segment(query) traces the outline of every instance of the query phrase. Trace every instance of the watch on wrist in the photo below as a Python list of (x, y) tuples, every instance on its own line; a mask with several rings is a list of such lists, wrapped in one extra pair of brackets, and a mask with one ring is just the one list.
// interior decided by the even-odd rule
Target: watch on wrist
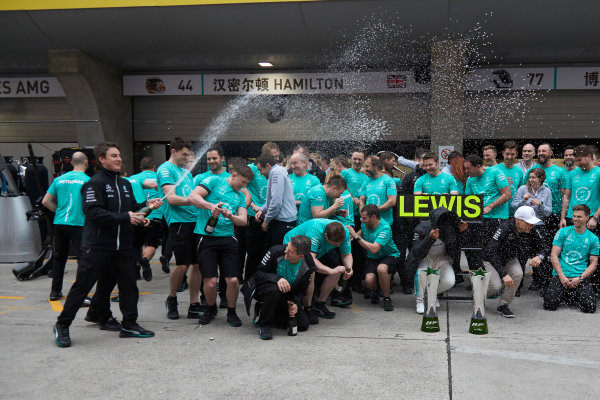
[(586, 278), (582, 277), (584, 276), (582, 275), (579, 276), (580, 282), (581, 282)]
[(599, 223), (600, 223), (600, 218), (595, 216), (593, 217), (596, 222)]
[(359, 241), (363, 238), (362, 237), (361, 235), (357, 235), (355, 239), (358, 241)]

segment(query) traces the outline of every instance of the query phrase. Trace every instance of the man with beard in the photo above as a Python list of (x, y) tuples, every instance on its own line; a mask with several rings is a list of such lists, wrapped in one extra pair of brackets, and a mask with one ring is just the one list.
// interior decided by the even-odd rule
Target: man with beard
[(230, 173), (226, 171), (225, 165), (224, 167), (225, 159), (223, 148), (219, 144), (215, 144), (209, 148), (206, 153), (207, 163), (209, 170), (201, 174), (195, 176), (193, 182), (195, 187), (204, 179), (209, 176), (219, 176), (222, 178), (228, 178), (230, 175)]
[[(502, 153), (503, 157), (503, 161), (501, 164), (497, 164), (495, 168), (499, 169), (505, 176), (510, 186), (511, 196), (511, 201), (519, 187), (524, 183), (523, 177), (524, 177), (523, 173), (520, 168), (516, 167), (515, 163), (517, 159), (517, 144), (513, 141), (508, 141), (503, 143), (503, 149)], [(509, 215), (512, 215), (512, 210), (509, 210)]]
[(422, 167), (427, 173), (419, 178), (415, 184), (414, 193), (415, 195), (424, 194), (434, 195), (445, 194), (459, 195), (458, 187), (456, 181), (453, 176), (440, 171), (438, 157), (435, 153), (429, 152), (422, 155), (423, 162)]
[(575, 148), (576, 147), (572, 145), (568, 145), (565, 147), (564, 154), (564, 169), (567, 174), (567, 178), (569, 175), (569, 173), (576, 169), (574, 152)]
[(369, 156), (365, 161), (364, 168), (367, 175), (370, 179), (364, 183), (360, 191), (360, 205), (361, 209), (368, 204), (375, 204), (379, 209), (381, 214), (381, 218), (385, 220), (388, 224), (392, 225), (393, 221), (393, 209), (396, 203), (397, 193), (396, 185), (392, 179), (383, 173), (379, 158), (376, 156)]

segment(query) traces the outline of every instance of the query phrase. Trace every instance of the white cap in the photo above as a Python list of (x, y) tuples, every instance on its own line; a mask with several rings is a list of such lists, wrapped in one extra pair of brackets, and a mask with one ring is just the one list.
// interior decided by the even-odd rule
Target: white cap
[(535, 213), (532, 207), (528, 206), (520, 206), (516, 211), (514, 215), (514, 218), (520, 219), (530, 224), (535, 225), (541, 222), (542, 221), (538, 218), (537, 218)]

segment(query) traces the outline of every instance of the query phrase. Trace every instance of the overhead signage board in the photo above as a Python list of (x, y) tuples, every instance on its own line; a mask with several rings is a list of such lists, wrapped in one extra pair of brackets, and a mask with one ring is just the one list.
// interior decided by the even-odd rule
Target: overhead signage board
[(288, 74), (278, 73), (250, 74), (223, 74), (183, 75), (177, 76), (169, 75), (123, 76), (123, 85), (124, 95), (131, 96), (170, 95), (242, 95), (247, 94), (266, 95), (307, 94), (348, 94), (371, 93), (404, 93), (425, 92), (429, 91), (430, 86), (426, 84), (420, 84), (415, 81), (413, 71), (394, 71), (396, 72), (301, 73)]
[(566, 68), (559, 68), (558, 70), (556, 82), (556, 89), (596, 89), (596, 90), (600, 89), (600, 84), (599, 80), (600, 76), (600, 67), (570, 67)]
[(466, 90), (474, 91), (497, 90), (550, 90), (554, 89), (555, 68), (504, 68), (482, 69), (474, 70), (467, 75), (466, 82)]
[(56, 77), (12, 77), (8, 78), (0, 77), (0, 98), (31, 97), (65, 97), (64, 89)]

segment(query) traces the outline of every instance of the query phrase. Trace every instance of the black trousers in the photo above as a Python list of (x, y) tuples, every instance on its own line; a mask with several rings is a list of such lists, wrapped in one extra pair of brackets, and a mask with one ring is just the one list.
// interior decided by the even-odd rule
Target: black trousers
[[(351, 241), (351, 252), (353, 259), (353, 276), (350, 278), (347, 286), (353, 286), (361, 283), (364, 278), (364, 272), (366, 261), (366, 250), (360, 246), (356, 240)], [(360, 216), (354, 216), (355, 226), (355, 231), (361, 230), (361, 221)]]
[(69, 326), (72, 322), (83, 301), (97, 281), (96, 292), (94, 296), (97, 300), (97, 312), (101, 323), (111, 317), (110, 306), (110, 295), (116, 280), (119, 290), (119, 305), (123, 318), (123, 326), (131, 326), (138, 318), (137, 306), (139, 295), (136, 280), (134, 250), (116, 251), (83, 249), (81, 258), (79, 259), (76, 279), (69, 292), (62, 311), (57, 320), (59, 324)]
[(172, 256), (172, 243), (171, 239), (169, 235), (169, 228), (164, 218), (162, 220), (162, 239), (161, 252), (161, 256), (165, 257), (168, 260), (170, 260)]
[(64, 225), (54, 225), (54, 253), (52, 269), (52, 282), (51, 291), (62, 292), (65, 265), (68, 257), (70, 244), (76, 251), (77, 260), (79, 260), (81, 256), (81, 249), (82, 227), (80, 226)]
[(538, 283), (545, 287), (548, 283), (552, 275), (553, 268), (551, 262), (550, 252), (552, 247), (552, 241), (559, 228), (560, 219), (560, 215), (556, 214), (551, 214), (543, 218), (544, 226), (539, 228), (541, 234), (544, 240), (544, 244), (550, 251), (548, 251), (548, 255), (537, 268), (533, 268), (533, 282)]
[(401, 281), (402, 287), (414, 287), (414, 274), (411, 274), (405, 267), (405, 262), (407, 254), (411, 247), (413, 238), (414, 229), (419, 222), (412, 219), (404, 219), (400, 221), (395, 220), (392, 230), (394, 241), (400, 253), (397, 266), (398, 274)]
[(263, 255), (273, 246), (283, 244), (283, 240), (285, 235), (296, 226), (296, 222), (286, 222), (275, 220), (269, 222), (266, 234), (265, 242), (263, 248)]
[(572, 303), (576, 303), (581, 311), (585, 313), (594, 313), (596, 309), (596, 297), (590, 279), (586, 279), (573, 289), (566, 288), (561, 284), (558, 276), (552, 276), (545, 291), (543, 308), (547, 310), (557, 310), (562, 300)]
[[(287, 302), (289, 298), (286, 294), (280, 291), (276, 283), (262, 283), (257, 285), (254, 297), (257, 301), (261, 303), (257, 324), (260, 326), (275, 326), (285, 328), (288, 324), (289, 318)], [(298, 331), (306, 331), (309, 327), (309, 323), (307, 314), (302, 308), (300, 302), (295, 302), (299, 310), (295, 317), (297, 323)]]
[(474, 250), (465, 250), (465, 255), (467, 259), (469, 268), (470, 270), (474, 271), (480, 268), (484, 269), (483, 262), (483, 253), (489, 241), (501, 223), (502, 219), (484, 218), (482, 223), (470, 223), (467, 230), (468, 232), (466, 247), (471, 248), (477, 248)]
[(266, 232), (263, 231), (261, 227), (261, 222), (257, 222), (253, 216), (248, 217), (248, 224), (246, 228), (246, 238), (247, 256), (244, 274), (244, 278), (246, 281), (255, 273), (262, 258), (265, 254), (264, 249), (264, 245), (266, 237)]

